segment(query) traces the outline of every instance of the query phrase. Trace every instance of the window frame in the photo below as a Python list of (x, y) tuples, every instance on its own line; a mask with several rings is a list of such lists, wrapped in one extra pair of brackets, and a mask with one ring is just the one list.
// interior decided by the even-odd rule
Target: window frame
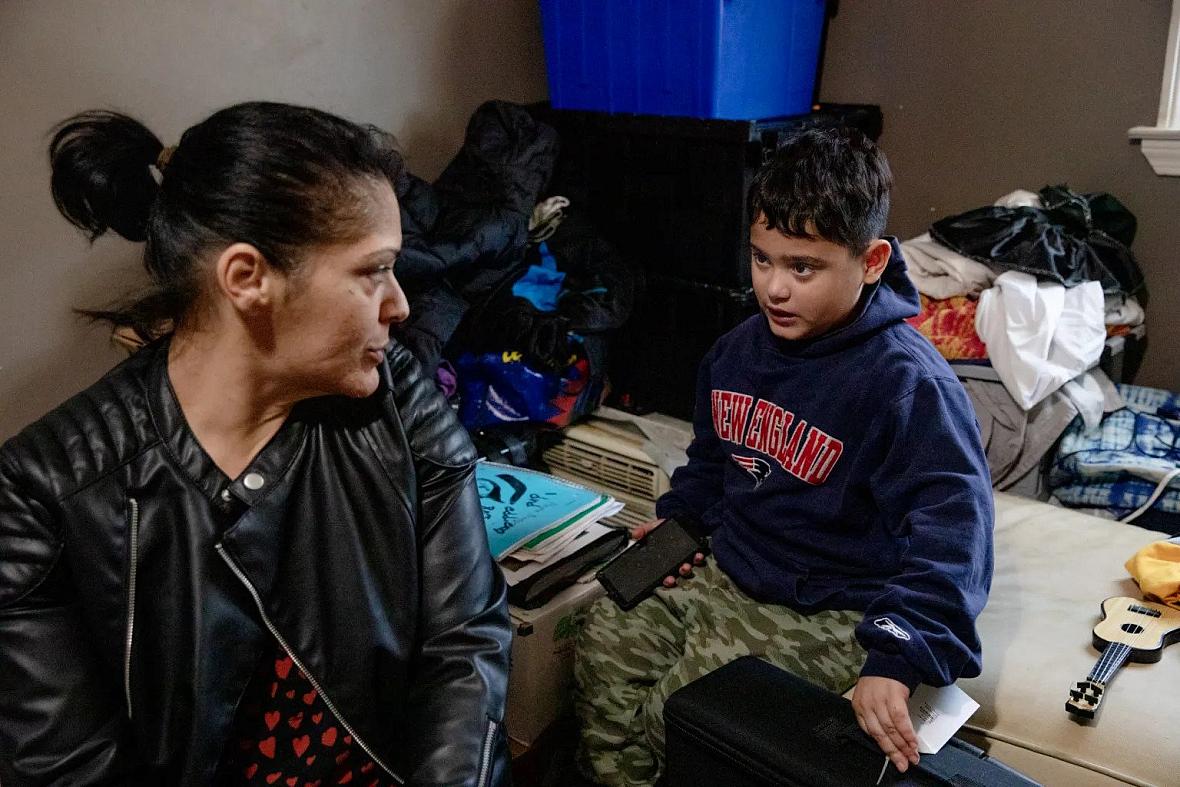
[(1157, 121), (1155, 126), (1137, 126), (1128, 130), (1128, 138), (1140, 141), (1141, 151), (1158, 175), (1180, 176), (1180, 0), (1173, 0)]

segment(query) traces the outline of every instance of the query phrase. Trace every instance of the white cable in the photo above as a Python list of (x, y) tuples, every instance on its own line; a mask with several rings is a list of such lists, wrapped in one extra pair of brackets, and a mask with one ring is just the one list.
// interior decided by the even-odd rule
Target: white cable
[(1155, 489), (1147, 501), (1139, 508), (1130, 514), (1120, 519), (1121, 522), (1127, 523), (1132, 521), (1151, 508), (1156, 501), (1163, 493), (1173, 479), (1180, 475), (1180, 467), (1173, 469), (1167, 473), (1157, 485)]

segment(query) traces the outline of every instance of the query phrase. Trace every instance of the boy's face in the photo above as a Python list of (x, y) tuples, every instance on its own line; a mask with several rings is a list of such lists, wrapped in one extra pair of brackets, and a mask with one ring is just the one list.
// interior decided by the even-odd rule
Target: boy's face
[(768, 226), (764, 215), (760, 215), (750, 229), (752, 284), (760, 307), (773, 333), (781, 339), (796, 340), (815, 338), (844, 325), (851, 319), (864, 285), (876, 282), (882, 274), (890, 256), (890, 243), (878, 238), (862, 255), (853, 255), (848, 248), (817, 237), (813, 239), (790, 236)]

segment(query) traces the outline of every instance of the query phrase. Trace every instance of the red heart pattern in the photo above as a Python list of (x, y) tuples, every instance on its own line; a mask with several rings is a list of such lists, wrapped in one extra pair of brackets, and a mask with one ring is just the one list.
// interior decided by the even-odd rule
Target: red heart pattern
[(273, 785), (277, 787), (323, 787), (359, 782), (370, 787), (391, 787), (396, 783), (378, 767), (374, 760), (356, 746), (353, 736), (343, 730), (308, 677), (296, 666), (292, 657), (278, 647), (262, 661), (241, 700), (218, 782), (227, 781), (247, 785)]

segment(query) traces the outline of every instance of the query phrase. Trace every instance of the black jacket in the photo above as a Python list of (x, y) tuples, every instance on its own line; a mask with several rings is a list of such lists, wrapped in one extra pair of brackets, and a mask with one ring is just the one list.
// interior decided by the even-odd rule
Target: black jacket
[(256, 665), (276, 638), (314, 682), (354, 739), (399, 780), (416, 785), (486, 785), (507, 779), (507, 753), (502, 729), (510, 639), (504, 582), (488, 551), (474, 479), (475, 452), (447, 405), (403, 347), (391, 351), (379, 391), (364, 400), (330, 397), (302, 402), (246, 471), (233, 481), (218, 471), (188, 428), (167, 379), (165, 341), (144, 349), (0, 448), (0, 782), (6, 787), (28, 784), (205, 784), (211, 780), (231, 731), (236, 705)]
[(397, 186), (404, 242), (397, 266), (399, 282), (404, 286), (411, 306), (410, 319), (399, 327), (398, 334), (432, 373), (444, 348), (471, 304), (479, 304), (522, 272), (530, 218), (539, 194), (549, 177), (557, 154), (556, 131), (532, 118), (525, 108), (503, 101), (489, 101), (480, 106), (470, 118), (462, 148), (433, 185), (406, 173)]

